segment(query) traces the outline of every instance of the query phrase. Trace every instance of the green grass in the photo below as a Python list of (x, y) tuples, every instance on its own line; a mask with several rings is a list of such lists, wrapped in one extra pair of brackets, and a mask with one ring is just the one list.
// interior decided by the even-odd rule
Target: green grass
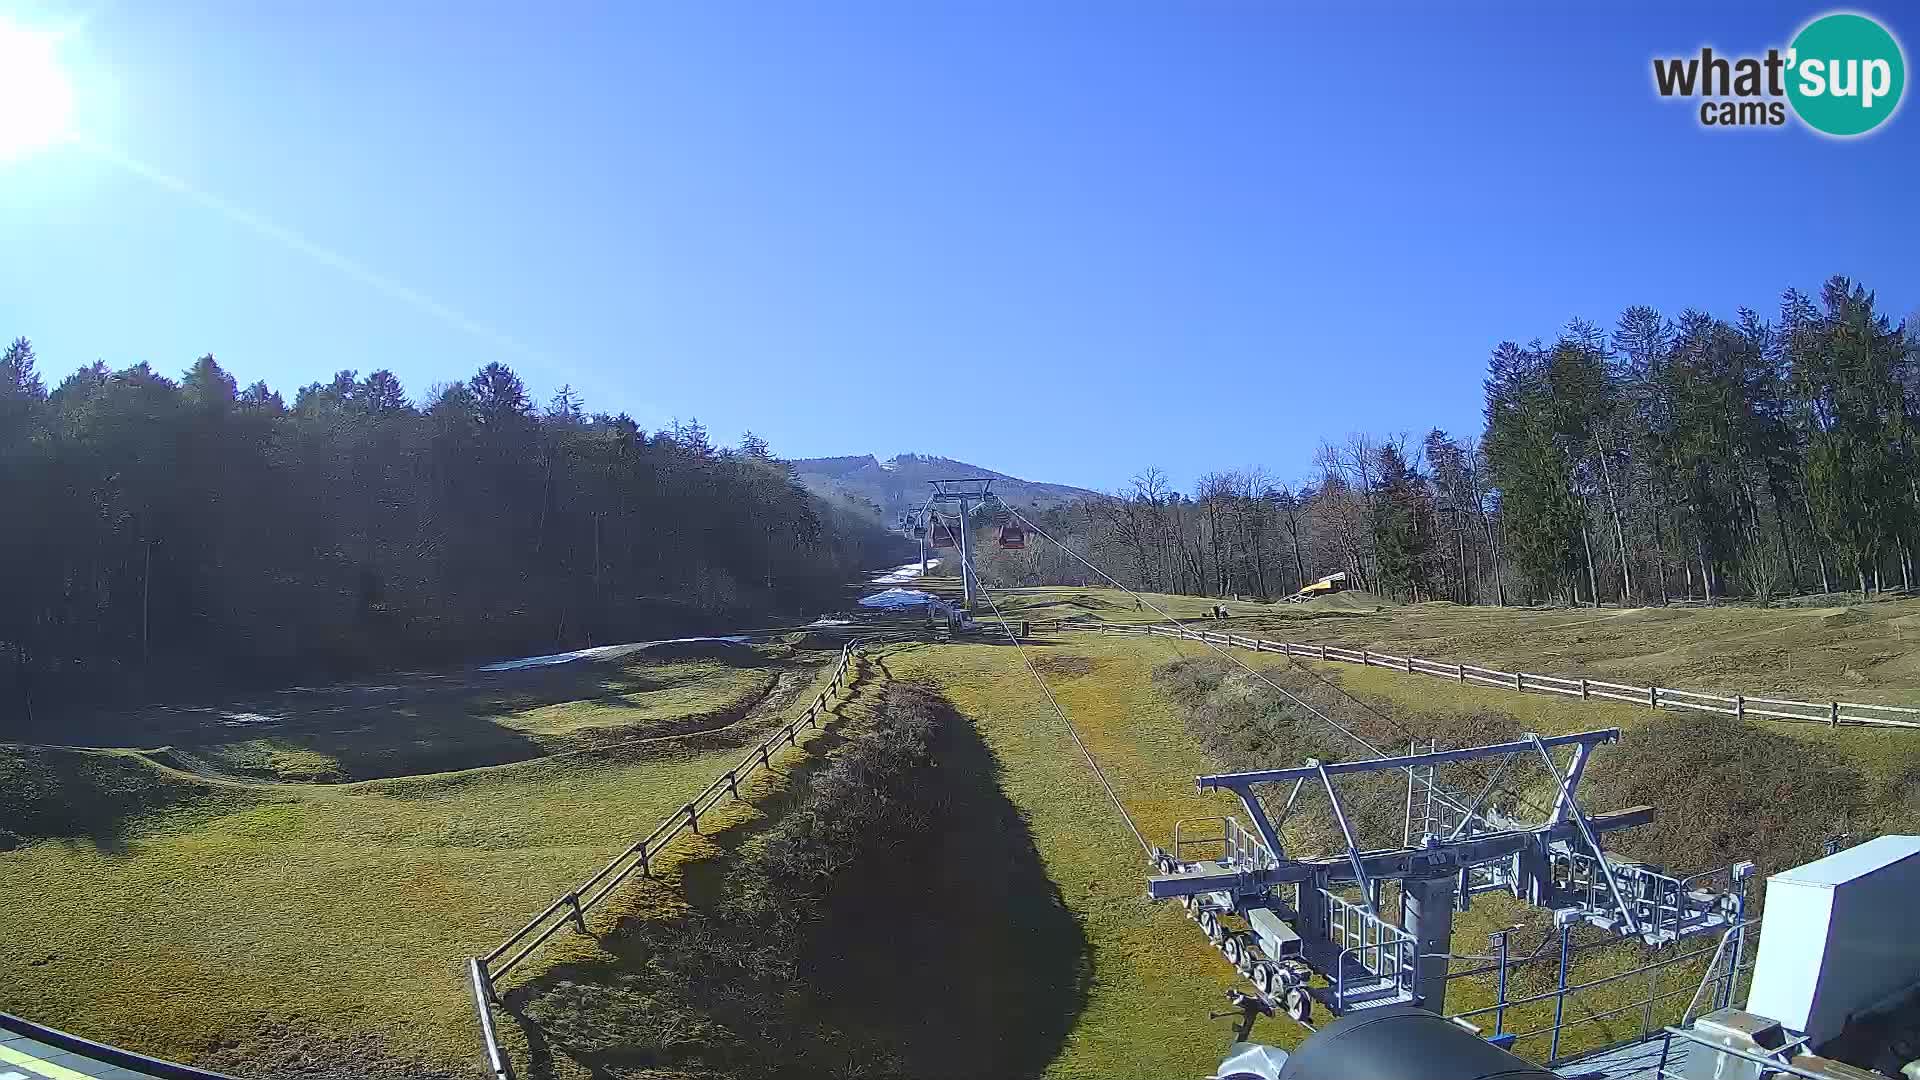
[(717, 662), (684, 662), (647, 668), (643, 677), (608, 687), (595, 697), (538, 706), (506, 714), (498, 721), (503, 727), (537, 736), (564, 736), (590, 730), (637, 729), (652, 722), (677, 720), (711, 714), (724, 715), (771, 692), (777, 675), (768, 668), (744, 668)]
[(497, 672), (399, 674), (377, 682), (292, 690), (213, 706), (162, 706), (64, 716), (46, 727), (40, 741), (111, 747), (166, 747), (168, 762), (216, 777), (304, 783), (337, 783), (455, 770), (527, 760), (615, 737), (675, 734), (733, 721), (772, 690), (781, 647), (737, 648), (729, 645), (660, 646), (614, 660)]
[[(1692, 689), (1807, 694), (1818, 700), (1854, 698), (1876, 703), (1920, 705), (1920, 598), (1859, 605), (1565, 609), (1469, 607), (1440, 602), (1398, 607), (1343, 594), (1299, 606), (1231, 601), (1225, 629), (1303, 643), (1325, 643), (1536, 672)], [(1118, 590), (1059, 587), (1016, 591), (1001, 604), (1015, 618), (1144, 623), (1161, 620)], [(1179, 619), (1203, 619), (1216, 600), (1150, 593), (1146, 598)]]
[[(931, 678), (970, 719), (1001, 768), (1001, 789), (1026, 822), (1046, 874), (1085, 933), (1092, 960), (1085, 1005), (1046, 1076), (1067, 1078), (1200, 1076), (1216, 1067), (1231, 1037), (1225, 1022), (1208, 1020), (1208, 1011), (1224, 1007), (1224, 991), (1236, 984), (1230, 971), (1175, 904), (1154, 905), (1145, 900), (1145, 856), (1012, 648), (1002, 643), (916, 648), (886, 661), (896, 676)], [(1150, 667), (1165, 657), (1130, 639), (1088, 637), (1046, 649), (1049, 683), (1148, 840), (1166, 843), (1177, 818), (1225, 813), (1229, 800), (1195, 794), (1191, 779), (1210, 765), (1185, 735), (1180, 717), (1151, 687)]]
[[(160, 1055), (232, 1065), (356, 1054), (339, 1071), (394, 1076), (473, 1072), (479, 1049), (463, 975), (464, 957), (484, 952), (699, 790), (790, 708), (820, 669), (793, 668), (794, 686), (745, 723), (675, 738), (587, 747), (494, 767), (334, 786), (240, 783), (184, 773), (136, 753), (0, 747), (0, 768), (65, 778), (41, 840), (0, 855), (0, 891), (17, 900), (0, 909), (0, 1009)], [(643, 674), (623, 668), (568, 677), (619, 683)], [(608, 904), (606, 918), (649, 897), (638, 888)], [(697, 837), (674, 857), (698, 857), (712, 842)], [(713, 829), (749, 812), (744, 805), (713, 815)], [(634, 708), (649, 723), (662, 712), (646, 701)]]
[[(107, 746), (174, 746), (173, 753), (0, 750), (0, 780), (21, 791), (43, 776), (39, 841), (0, 856), (0, 890), (38, 900), (0, 911), (0, 1007), (153, 1052), (238, 1066), (345, 1040), (366, 1075), (472, 1074), (478, 1048), (459, 964), (486, 950), (733, 763), (801, 676), (767, 658), (733, 667), (701, 658), (528, 672), (525, 679), (394, 680), (398, 688), (280, 695), (227, 708), (283, 717), (281, 729), (209, 729), (206, 713), (143, 711)], [(900, 857), (913, 871), (839, 896), (822, 932), (819, 1010), (838, 1025), (929, 1048), (920, 1070), (1108, 1078), (1206, 1075), (1227, 1047), (1229, 1024), (1207, 1019), (1238, 980), (1175, 905), (1144, 901), (1145, 859), (1014, 649), (987, 636), (966, 643), (893, 647), (876, 655), (863, 679), (924, 678), (938, 685), (971, 722), (978, 744), (947, 747), (947, 761), (982, 783), (954, 788), (939, 842)], [(1233, 630), (1288, 640), (1364, 645), (1545, 672), (1915, 703), (1909, 638), (1920, 601), (1847, 610), (1493, 611), (1427, 605), (1378, 611), (1230, 604)], [(1176, 818), (1231, 812), (1233, 800), (1194, 793), (1193, 776), (1214, 770), (1150, 675), (1160, 662), (1210, 649), (1156, 638), (1058, 634), (1031, 652), (1149, 842), (1168, 844)], [(765, 774), (670, 858), (657, 879), (636, 881), (591, 918), (595, 936), (563, 935), (503, 987), (524, 995), (580, 965), (617, 961), (604, 945), (621, 920), (671, 920), (710, 904), (731, 852), (767, 826), (801, 772)], [(1525, 695), (1339, 664), (1316, 666), (1361, 698), (1413, 715), (1499, 708), (1541, 733), (1620, 725), (1629, 737), (1654, 714), (1632, 705)], [(1768, 725), (1857, 762), (1885, 803), (1920, 778), (1920, 733)], [(1046, 588), (1004, 595), (1010, 618), (1154, 621), (1121, 592)], [(1530, 916), (1494, 897), (1456, 920), (1455, 952), (1485, 953), (1487, 932)], [(233, 782), (233, 775), (285, 781), (380, 775), (421, 762), (460, 762), (473, 753), (491, 767), (335, 785)], [(914, 993), (939, 980), (963, 989), (946, 1018)], [(1256, 1037), (1288, 1046), (1303, 1034), (1287, 1021), (1261, 1021)], [(1584, 953), (1575, 970), (1590, 975), (1626, 961), (1619, 950)], [(1203, 617), (1212, 600), (1153, 597), (1181, 618)], [(540, 1033), (508, 1019), (505, 1036), (522, 1061)], [(769, 706), (744, 724), (709, 728), (770, 692)], [(1575, 1004), (1591, 1013), (1631, 999), (1624, 986)], [(587, 1065), (548, 1052), (551, 1076), (589, 1076)], [(1469, 1008), (1483, 991), (1456, 985), (1450, 1007)], [(966, 1055), (1000, 1047), (996, 1065)]]
[[(1232, 602), (1226, 629), (1282, 640), (1368, 646), (1503, 667), (1704, 689), (1720, 688), (1920, 705), (1914, 673), (1920, 601), (1878, 603), (1855, 609), (1763, 608), (1571, 611), (1466, 609), (1442, 603), (1371, 610), (1348, 599), (1341, 605), (1272, 606)], [(1095, 753), (1120, 765), (1123, 798), (1162, 828), (1145, 828), (1150, 839), (1164, 844), (1172, 835), (1146, 792), (1185, 793), (1198, 766), (1166, 703), (1139, 696), (1150, 666), (1175, 655), (1211, 655), (1200, 644), (1065, 633), (1053, 636), (1053, 651), (1097, 657), (1099, 689), (1073, 694), (1074, 683), (1050, 676), (1075, 722), (1106, 734)], [(1621, 726), (1628, 740), (1654, 716), (1674, 717), (1624, 703), (1517, 694), (1346, 664), (1315, 664), (1314, 668), (1367, 702), (1405, 717), (1496, 709), (1513, 714), (1521, 728), (1548, 733)], [(1755, 726), (1850, 761), (1863, 773), (1877, 829), (1910, 830), (1920, 824), (1920, 801), (1908, 795), (1920, 773), (1920, 733), (1788, 723)], [(1011, 619), (1152, 622), (1160, 618), (1117, 590), (1051, 587), (996, 595)], [(1513, 946), (1530, 949), (1544, 934), (1539, 915), (1508, 899), (1484, 898), (1456, 920), (1455, 953), (1486, 954), (1491, 931), (1525, 922)], [(1130, 994), (1149, 1000), (1210, 976), (1228, 986), (1225, 964), (1202, 945), (1189, 954), (1195, 970), (1139, 978)], [(1104, 1020), (1097, 991), (1080, 1028), (1111, 1049), (1106, 1065), (1169, 1049), (1128, 1046), (1129, 1022)], [(1583, 993), (1569, 1003), (1569, 1016), (1597, 1015), (1645, 996), (1646, 984), (1631, 979)], [(1573, 981), (1595, 978), (1638, 963), (1638, 948), (1614, 946), (1576, 955)], [(1590, 1046), (1638, 1032), (1638, 1012), (1576, 1029), (1568, 1045)], [(1074, 860), (1055, 849), (1077, 845), (1051, 830), (1036, 829), (1051, 871), (1091, 860), (1091, 844)], [(1083, 876), (1140, 877), (1124, 843), (1116, 843), (1101, 869), (1083, 866), (1071, 871)], [(1149, 599), (1182, 620), (1205, 618), (1213, 600), (1152, 595)], [(1088, 919), (1094, 948), (1113, 938), (1138, 941), (1131, 920)], [(1461, 982), (1452, 987), (1451, 1010), (1491, 1003), (1492, 986)], [(1043, 806), (1066, 798), (1040, 782), (1015, 799), (1040, 822)], [(1551, 1002), (1513, 1011), (1507, 1029), (1537, 1027), (1551, 1017)], [(1668, 818), (1688, 816), (1683, 784), (1673, 784), (1674, 797), (1653, 800)], [(1698, 961), (1663, 975), (1661, 991), (1698, 982)], [(1298, 1035), (1288, 1024), (1262, 1022), (1259, 1036), (1285, 1045)], [(1010, 700), (1022, 692), (1010, 681), (1025, 671), (1013, 666), (990, 690)], [(1074, 1075), (1078, 1033), (1054, 1071)], [(1198, 932), (1178, 919), (1168, 931), (1199, 946)], [(1552, 951), (1527, 977), (1551, 983)], [(1672, 1019), (1685, 1002), (1685, 995), (1665, 1003), (1654, 1019)], [(942, 651), (927, 662), (936, 670), (958, 662)], [(1188, 1050), (1199, 1057), (1218, 1049), (1203, 1043)], [(1545, 1055), (1543, 1038), (1522, 1048)], [(1161, 1024), (1154, 1038), (1183, 1025)], [(1192, 998), (1207, 1006), (1212, 994)]]

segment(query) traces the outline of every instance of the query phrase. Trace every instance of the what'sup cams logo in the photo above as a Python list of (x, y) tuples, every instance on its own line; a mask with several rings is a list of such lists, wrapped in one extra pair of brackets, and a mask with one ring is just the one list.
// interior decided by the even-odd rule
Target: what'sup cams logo
[(1861, 136), (1883, 125), (1897, 110), (1905, 84), (1905, 60), (1898, 40), (1876, 20), (1856, 13), (1842, 12), (1819, 16), (1800, 30), (1786, 49), (1769, 48), (1764, 56), (1722, 56), (1705, 47), (1697, 55), (1655, 58), (1652, 62), (1655, 88), (1661, 97), (1699, 99), (1698, 120), (1705, 127), (1784, 127), (1790, 113), (1816, 132), (1835, 137)]

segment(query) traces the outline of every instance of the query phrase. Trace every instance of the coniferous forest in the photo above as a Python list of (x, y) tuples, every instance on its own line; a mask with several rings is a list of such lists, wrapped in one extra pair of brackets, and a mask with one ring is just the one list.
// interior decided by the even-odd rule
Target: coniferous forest
[[(1814, 298), (1788, 289), (1772, 318), (1744, 308), (1728, 319), (1692, 309), (1671, 318), (1649, 307), (1630, 307), (1609, 326), (1574, 319), (1554, 341), (1504, 342), (1493, 349), (1485, 380), (1484, 428), (1476, 439), (1441, 430), (1325, 442), (1297, 484), (1258, 468), (1209, 473), (1190, 495), (1172, 489), (1158, 469), (1146, 469), (1128, 491), (1051, 512), (1039, 520), (1050, 532), (1133, 587), (1218, 596), (1280, 597), (1327, 573), (1345, 571), (1352, 583), (1396, 599), (1488, 604), (1713, 602), (1832, 592), (1871, 594), (1913, 588), (1920, 535), (1920, 328), (1890, 319), (1868, 289), (1836, 276)], [(1082, 581), (1091, 573), (1049, 544), (988, 553), (989, 582)]]
[[(718, 449), (696, 422), (645, 432), (628, 417), (589, 413), (567, 388), (539, 407), (513, 371), (496, 363), (412, 400), (391, 372), (344, 373), (301, 389), (290, 406), (261, 382), (243, 389), (209, 356), (172, 380), (141, 364), (117, 372), (95, 363), (47, 389), (29, 341), (16, 339), (0, 359), (0, 588), (0, 660), (11, 667), (9, 711), (71, 700), (305, 679), (721, 629), (840, 605), (840, 583), (904, 555), (902, 539), (879, 530), (871, 508), (829, 504), (806, 492), (761, 438)], [(1711, 602), (1847, 591), (1863, 596), (1913, 587), (1920, 528), (1920, 335), (1889, 317), (1866, 288), (1836, 277), (1814, 298), (1789, 289), (1772, 317), (1627, 309), (1610, 326), (1574, 319), (1555, 340), (1498, 344), (1486, 368), (1484, 428), (1477, 437), (1356, 434), (1323, 443), (1300, 483), (1256, 467), (1208, 474), (1186, 495), (1149, 467), (1124, 491), (1035, 514), (1050, 533), (1136, 589), (1277, 598), (1330, 571), (1391, 598), (1490, 604)], [(1087, 569), (1048, 543), (982, 553), (985, 580), (1002, 584), (1089, 581)]]
[(716, 448), (696, 422), (648, 433), (624, 415), (589, 414), (569, 389), (538, 407), (513, 370), (491, 363), (466, 381), (436, 386), (414, 402), (391, 372), (343, 373), (299, 390), (291, 406), (261, 382), (244, 389), (208, 355), (173, 380), (142, 364), (114, 372), (96, 363), (47, 388), (29, 340), (16, 339), (0, 359), (0, 609), (1, 716), (83, 699), (187, 693), (206, 686), (264, 685), (749, 626), (841, 603), (840, 586), (860, 570), (900, 558), (902, 541), (879, 530), (871, 514), (826, 504), (803, 490), (763, 441), (750, 435), (736, 448)]

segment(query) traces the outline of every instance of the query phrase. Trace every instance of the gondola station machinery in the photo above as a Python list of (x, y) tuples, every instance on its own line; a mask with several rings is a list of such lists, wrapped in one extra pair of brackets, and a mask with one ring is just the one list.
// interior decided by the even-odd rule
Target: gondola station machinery
[[(1650, 822), (1647, 806), (1591, 814), (1579, 804), (1578, 787), (1595, 748), (1619, 738), (1616, 728), (1482, 746), (1197, 778), (1200, 790), (1225, 790), (1239, 797), (1247, 815), (1176, 822), (1173, 849), (1154, 848), (1149, 898), (1178, 901), (1252, 988), (1229, 993), (1243, 1017), (1218, 1080), (1552, 1080), (1765, 1080), (1770, 1077), (1836, 1080), (1920, 1079), (1920, 943), (1905, 918), (1920, 896), (1920, 836), (1882, 836), (1767, 879), (1764, 922), (1745, 1008), (1733, 1002), (1748, 919), (1746, 889), (1754, 865), (1737, 863), (1715, 888), (1609, 855), (1601, 840), (1610, 832)], [(1587, 925), (1652, 948), (1711, 933), (1722, 938), (1705, 978), (1720, 988), (1690, 1027), (1647, 1032), (1649, 1044), (1568, 1060), (1551, 1072), (1482, 1037), (1474, 1024), (1445, 1015), (1453, 912), (1495, 889), (1552, 911), (1556, 926)], [(1408, 776), (1406, 844), (1361, 850), (1338, 789), (1340, 777), (1400, 770)], [(1301, 859), (1289, 854), (1267, 806), (1279, 806), (1281, 822), (1313, 788), (1323, 790), (1347, 851)], [(1486, 802), (1501, 774), (1523, 756), (1541, 762), (1558, 791), (1544, 821), (1522, 822), (1491, 811)], [(1248, 1040), (1255, 1016), (1283, 1013), (1312, 1024), (1317, 1005), (1337, 1018), (1291, 1053)], [(1501, 759), (1477, 799), (1455, 795), (1436, 779), (1446, 764)], [(1381, 911), (1382, 881), (1399, 882), (1398, 919)], [(1259, 792), (1278, 788), (1272, 803)]]

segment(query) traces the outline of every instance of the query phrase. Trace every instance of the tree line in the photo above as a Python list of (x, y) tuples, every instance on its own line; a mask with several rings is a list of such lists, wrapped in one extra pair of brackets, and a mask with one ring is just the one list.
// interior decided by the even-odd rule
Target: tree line
[[(1920, 404), (1920, 328), (1889, 320), (1866, 288), (1836, 276), (1813, 298), (1789, 288), (1772, 320), (1744, 308), (1730, 321), (1693, 309), (1670, 318), (1647, 306), (1630, 307), (1608, 328), (1576, 318), (1553, 341), (1503, 342), (1492, 351), (1485, 381), (1485, 427), (1476, 439), (1433, 429), (1421, 437), (1355, 435), (1320, 447), (1307, 480), (1289, 485), (1260, 468), (1210, 473), (1188, 494), (1171, 490), (1162, 472), (1147, 468), (1126, 491), (1053, 511), (1039, 524), (1131, 587), (1212, 596), (1281, 597), (1328, 573), (1345, 571), (1351, 584), (1400, 599), (1490, 603), (1644, 604), (1848, 591), (1911, 589), (1920, 523), (1920, 466), (1914, 437)], [(1040, 544), (1021, 552), (991, 551), (982, 560), (989, 582), (1075, 582), (1090, 576), (1077, 560)]]
[(900, 539), (884, 534), (867, 511), (827, 504), (806, 492), (763, 440), (750, 435), (736, 448), (716, 448), (697, 421), (647, 433), (626, 415), (590, 414), (567, 387), (539, 408), (512, 369), (490, 363), (467, 380), (434, 386), (417, 405), (389, 371), (344, 372), (300, 389), (291, 407), (262, 382), (243, 388), (208, 355), (174, 381), (141, 364), (114, 372), (96, 362), (46, 390), (30, 341), (18, 338), (0, 356), (0, 662), (10, 660), (17, 692), (0, 696), (0, 714), (85, 696), (303, 678), (706, 631), (837, 603), (849, 574), (899, 557)]

